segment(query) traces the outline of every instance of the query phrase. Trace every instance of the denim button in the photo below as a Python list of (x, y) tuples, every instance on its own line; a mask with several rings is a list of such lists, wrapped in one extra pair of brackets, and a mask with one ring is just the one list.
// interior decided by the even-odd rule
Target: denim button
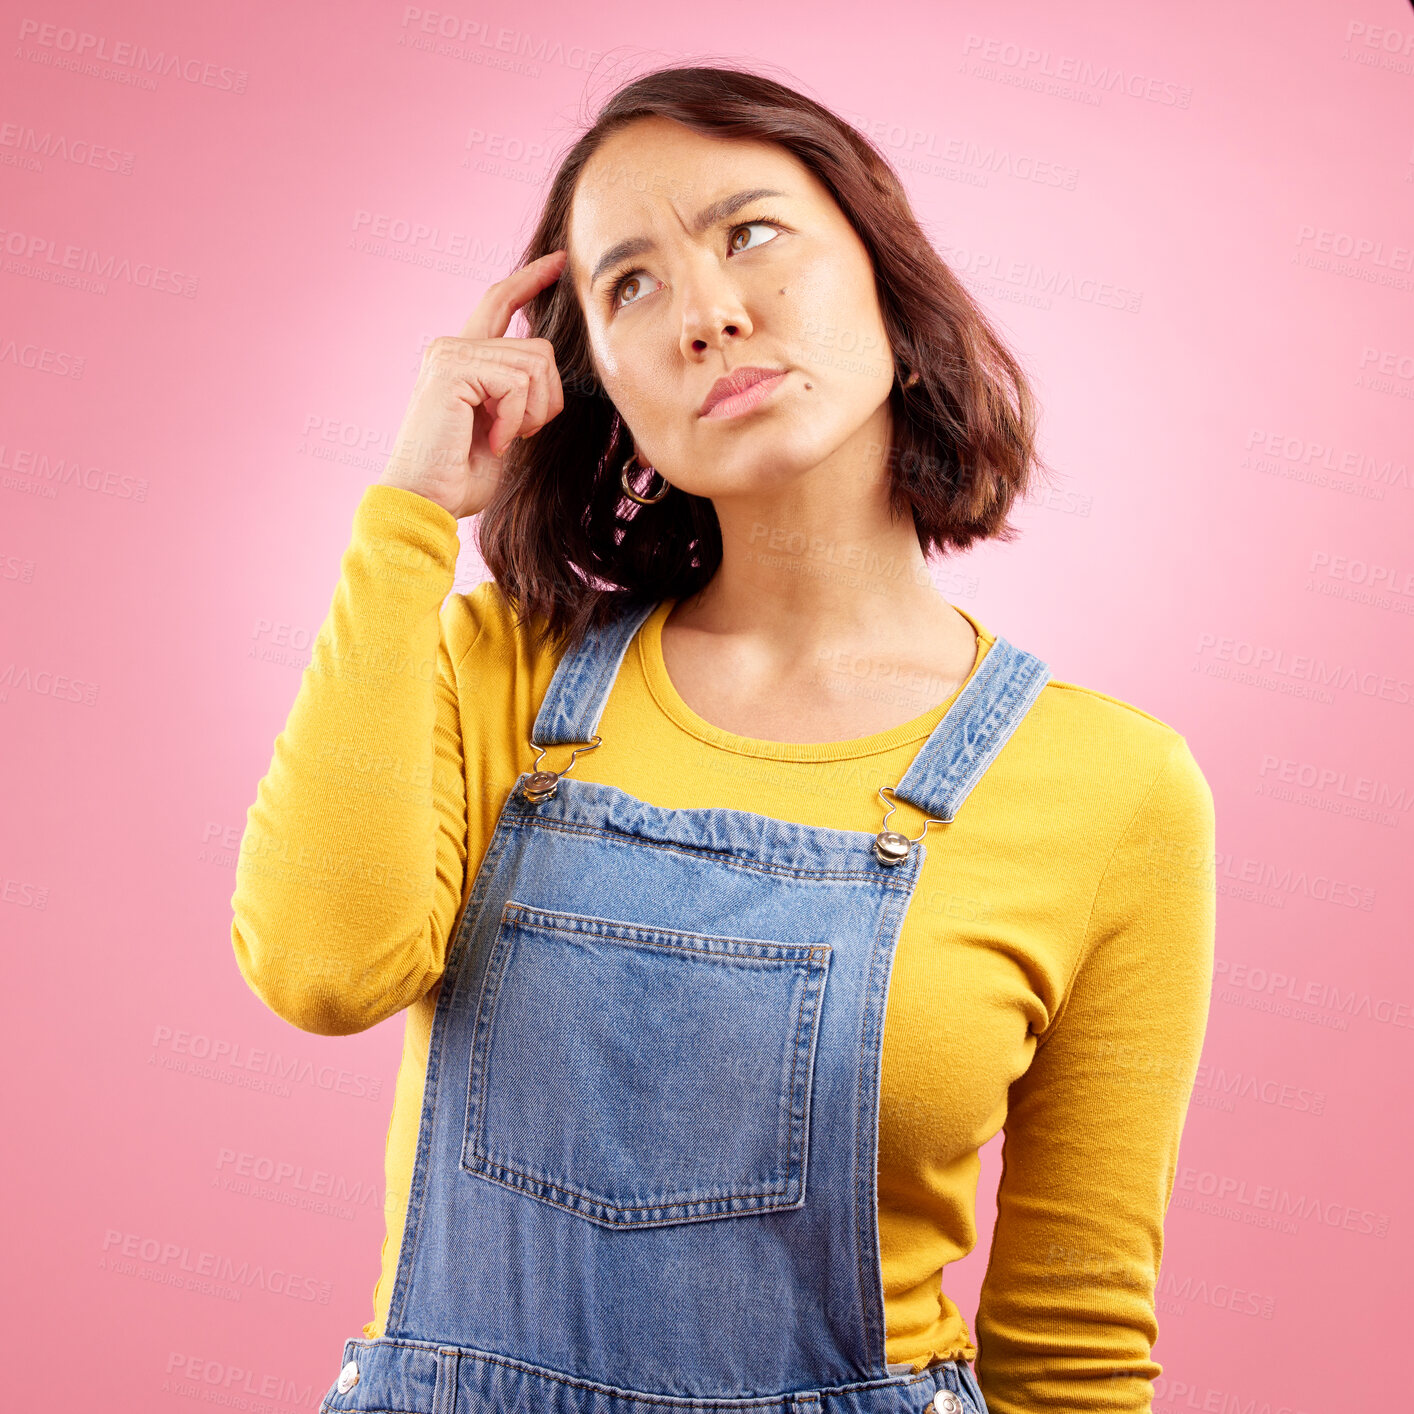
[(340, 1394), (346, 1393), (358, 1382), (359, 1374), (357, 1363), (351, 1360), (341, 1369), (337, 1382), (337, 1389)]
[(932, 1407), (936, 1414), (962, 1414), (962, 1405), (957, 1395), (950, 1391), (940, 1389), (935, 1395), (932, 1403)]

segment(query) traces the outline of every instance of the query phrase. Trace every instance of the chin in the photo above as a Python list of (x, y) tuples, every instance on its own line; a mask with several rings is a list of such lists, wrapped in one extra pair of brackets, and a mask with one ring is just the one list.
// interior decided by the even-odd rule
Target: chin
[(795, 446), (765, 447), (757, 445), (735, 465), (717, 467), (711, 476), (703, 479), (712, 482), (712, 489), (697, 492), (703, 495), (744, 495), (770, 493), (782, 489), (803, 478), (828, 455), (828, 451), (808, 451)]

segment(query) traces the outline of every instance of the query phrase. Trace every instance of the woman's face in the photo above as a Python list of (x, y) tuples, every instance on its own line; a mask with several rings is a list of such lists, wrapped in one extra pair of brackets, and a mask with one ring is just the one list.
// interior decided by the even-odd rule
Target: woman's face
[[(826, 188), (791, 154), (774, 144), (703, 136), (674, 121), (651, 116), (610, 136), (585, 167), (574, 194), (568, 239), (569, 269), (585, 318), (596, 373), (634, 438), (640, 459), (682, 490), (714, 498), (780, 489), (844, 449), (839, 465), (878, 464), (890, 442), (889, 394), (895, 373), (868, 252)], [(751, 407), (700, 412), (718, 379), (747, 366), (785, 372)]]

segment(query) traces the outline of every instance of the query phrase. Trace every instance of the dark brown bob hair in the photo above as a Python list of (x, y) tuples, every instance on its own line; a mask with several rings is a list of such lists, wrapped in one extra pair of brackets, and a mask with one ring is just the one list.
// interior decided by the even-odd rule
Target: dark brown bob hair
[[(894, 514), (911, 513), (924, 554), (964, 549), (980, 538), (1014, 539), (1007, 517), (1014, 501), (1028, 493), (1034, 471), (1048, 471), (1035, 451), (1036, 404), (1026, 377), (975, 301), (923, 234), (893, 167), (865, 136), (819, 103), (766, 76), (733, 67), (671, 67), (633, 78), (614, 91), (561, 161), (520, 265), (567, 246), (572, 200), (585, 163), (609, 135), (638, 119), (662, 115), (710, 137), (774, 142), (789, 151), (827, 187), (871, 255), (880, 307), (898, 371), (891, 394), (894, 433), (887, 460)], [(532, 622), (537, 639), (568, 644), (635, 605), (691, 596), (709, 582), (721, 561), (720, 528), (710, 499), (674, 488), (659, 502), (642, 506), (624, 495), (620, 468), (633, 450), (632, 437), (595, 375), (582, 311), (570, 280), (564, 278), (533, 296), (521, 309), (530, 336), (551, 342), (564, 391), (564, 409), (533, 437), (516, 440), (507, 450), (497, 491), (479, 516), (475, 533), (482, 559), (522, 625)], [(904, 368), (918, 371), (918, 383), (904, 390)]]

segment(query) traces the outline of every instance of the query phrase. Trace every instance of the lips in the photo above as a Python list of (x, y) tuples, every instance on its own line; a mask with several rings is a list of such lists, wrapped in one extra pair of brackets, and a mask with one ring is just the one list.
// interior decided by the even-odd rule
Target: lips
[(787, 370), (754, 366), (748, 366), (734, 370), (731, 374), (718, 379), (713, 385), (699, 410), (699, 416), (705, 416), (718, 402), (741, 393), (760, 381), (776, 377)]

